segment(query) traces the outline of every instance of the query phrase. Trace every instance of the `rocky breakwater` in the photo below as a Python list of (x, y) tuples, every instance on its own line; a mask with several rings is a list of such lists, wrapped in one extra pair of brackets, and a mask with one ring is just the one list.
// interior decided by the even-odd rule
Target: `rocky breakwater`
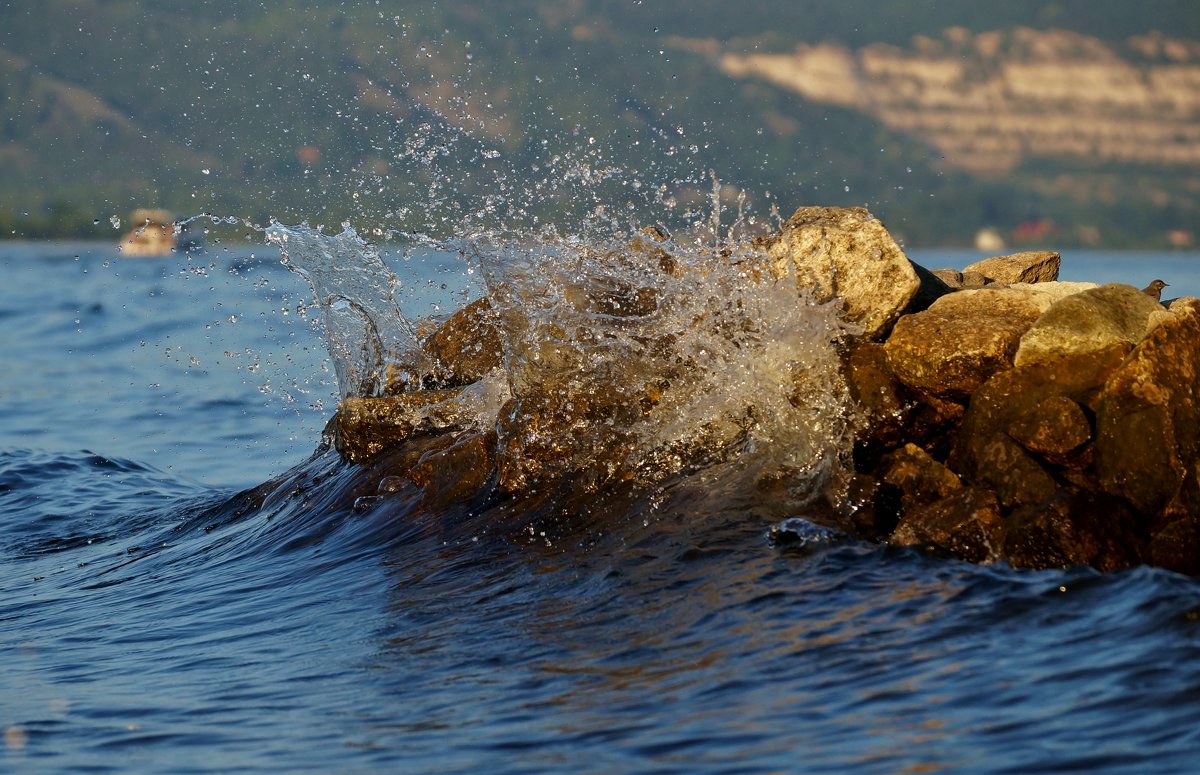
[[(1146, 563), (1200, 576), (1200, 301), (1189, 297), (1164, 304), (1131, 286), (1057, 282), (1059, 254), (1039, 252), (992, 258), (964, 268), (929, 270), (911, 263), (877, 219), (861, 208), (804, 207), (774, 234), (738, 251), (712, 251), (712, 272), (690, 290), (703, 295), (730, 273), (764, 286), (794, 285), (807, 304), (836, 306), (846, 326), (833, 337), (844, 383), (820, 377), (819, 364), (786, 355), (768, 376), (785, 387), (784, 418), (805, 423), (804, 406), (845, 403), (850, 418), (839, 426), (827, 410), (812, 426), (852, 438), (853, 459), (831, 467), (813, 463), (828, 451), (809, 450), (785, 459), (751, 484), (762, 511), (784, 518), (801, 502), (816, 516), (871, 540), (926, 547), (973, 561), (1039, 568), (1086, 563), (1106, 571)], [(664, 424), (674, 412), (694, 411), (695, 404), (671, 396), (723, 337), (741, 337), (748, 324), (691, 306), (690, 327), (710, 330), (712, 347), (678, 348), (683, 333), (647, 327), (680, 287), (649, 283), (642, 287), (607, 276), (561, 286), (555, 298), (580, 314), (533, 319), (502, 287), (444, 320), (420, 345), (431, 376), (417, 386), (393, 381), (389, 395), (346, 398), (331, 424), (333, 442), (344, 458), (395, 485), (401, 479), (433, 502), (576, 491), (595, 503), (613, 492), (633, 492), (654, 466), (677, 473), (699, 468), (763, 422), (767, 404), (712, 417), (641, 456), (634, 454), (649, 422)], [(672, 278), (683, 274), (662, 234), (652, 234), (607, 259)], [(803, 490), (822, 493), (832, 508), (798, 497), (788, 471), (804, 471)], [(597, 356), (607, 341), (636, 343), (608, 362)]]
[(990, 259), (957, 272), (936, 271), (942, 277), (982, 275), (978, 288), (949, 288), (926, 308), (905, 313), (885, 338), (852, 342), (845, 358), (851, 389), (868, 419), (856, 449), (857, 473), (851, 486), (855, 526), (863, 534), (895, 544), (933, 547), (972, 561), (1005, 561), (1017, 567), (1040, 568), (1088, 564), (1105, 571), (1147, 563), (1200, 575), (1200, 459), (1197, 370), (1200, 365), (1200, 300), (1183, 298), (1165, 305), (1133, 286), (1057, 282), (1058, 255), (1050, 253), (1026, 253)]

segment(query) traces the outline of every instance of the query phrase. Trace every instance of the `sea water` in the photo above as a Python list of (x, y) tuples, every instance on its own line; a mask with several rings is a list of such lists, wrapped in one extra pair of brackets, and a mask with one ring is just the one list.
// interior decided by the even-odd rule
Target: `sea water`
[[(1034, 572), (971, 564), (856, 541), (813, 525), (791, 511), (741, 513), (735, 500), (712, 500), (706, 469), (674, 472), (664, 506), (617, 521), (593, 515), (568, 529), (530, 537), (497, 528), (493, 505), (426, 513), (401, 499), (366, 509), (344, 491), (352, 471), (329, 452), (313, 454), (339, 397), (339, 373), (326, 351), (319, 299), (256, 233), (246, 242), (158, 260), (129, 259), (97, 244), (0, 243), (0, 320), (4, 320), (0, 471), (0, 761), (6, 771), (208, 772), (213, 771), (617, 772), (778, 771), (1192, 771), (1200, 745), (1200, 585), (1188, 578), (1146, 568), (1105, 575), (1086, 569)], [(487, 287), (456, 251), (390, 252), (378, 256), (396, 274), (398, 308), (410, 320), (445, 314)], [(1062, 279), (1172, 283), (1165, 296), (1200, 293), (1200, 255), (1066, 253)], [(962, 266), (977, 256), (910, 251), (925, 266)], [(703, 407), (690, 392), (680, 405)]]

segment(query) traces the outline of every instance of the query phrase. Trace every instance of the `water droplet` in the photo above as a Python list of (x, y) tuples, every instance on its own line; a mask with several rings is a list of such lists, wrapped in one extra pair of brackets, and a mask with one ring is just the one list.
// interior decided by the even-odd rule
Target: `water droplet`
[(120, 229), (121, 221), (119, 217), (115, 215), (111, 215), (109, 219), (111, 224), (114, 229)]

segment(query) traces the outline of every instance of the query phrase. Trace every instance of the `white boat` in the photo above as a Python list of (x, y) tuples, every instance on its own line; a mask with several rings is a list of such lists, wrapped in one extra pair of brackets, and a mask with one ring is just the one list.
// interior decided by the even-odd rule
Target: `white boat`
[(197, 249), (203, 246), (203, 236), (189, 231), (186, 227), (177, 230), (174, 216), (167, 210), (143, 208), (134, 211), (131, 219), (134, 226), (121, 239), (118, 248), (123, 255), (134, 257), (151, 257), (168, 255), (175, 252), (185, 252)]

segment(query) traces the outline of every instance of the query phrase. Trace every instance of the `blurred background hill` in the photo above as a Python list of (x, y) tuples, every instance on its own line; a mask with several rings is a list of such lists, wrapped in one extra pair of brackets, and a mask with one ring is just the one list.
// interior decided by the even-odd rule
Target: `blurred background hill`
[(552, 218), (595, 203), (561, 196), (531, 197), (540, 176), (572, 174), (569, 162), (588, 161), (582, 177), (609, 166), (629, 169), (681, 213), (705, 203), (716, 175), (723, 199), (765, 214), (773, 201), (786, 214), (801, 204), (867, 205), (911, 245), (968, 245), (986, 229), (1013, 246), (1190, 247), (1200, 235), (1200, 21), (1195, 0), (1036, 2), (679, 2), (575, 0), (480, 3), (194, 1), (151, 3), (128, 0), (15, 0), (0, 5), (0, 225), (4, 237), (114, 236), (109, 220), (144, 206), (166, 207), (183, 216), (206, 212), (250, 218), (388, 228), (430, 228), (437, 217), (450, 233), (470, 201), (488, 201), (509, 217)]

